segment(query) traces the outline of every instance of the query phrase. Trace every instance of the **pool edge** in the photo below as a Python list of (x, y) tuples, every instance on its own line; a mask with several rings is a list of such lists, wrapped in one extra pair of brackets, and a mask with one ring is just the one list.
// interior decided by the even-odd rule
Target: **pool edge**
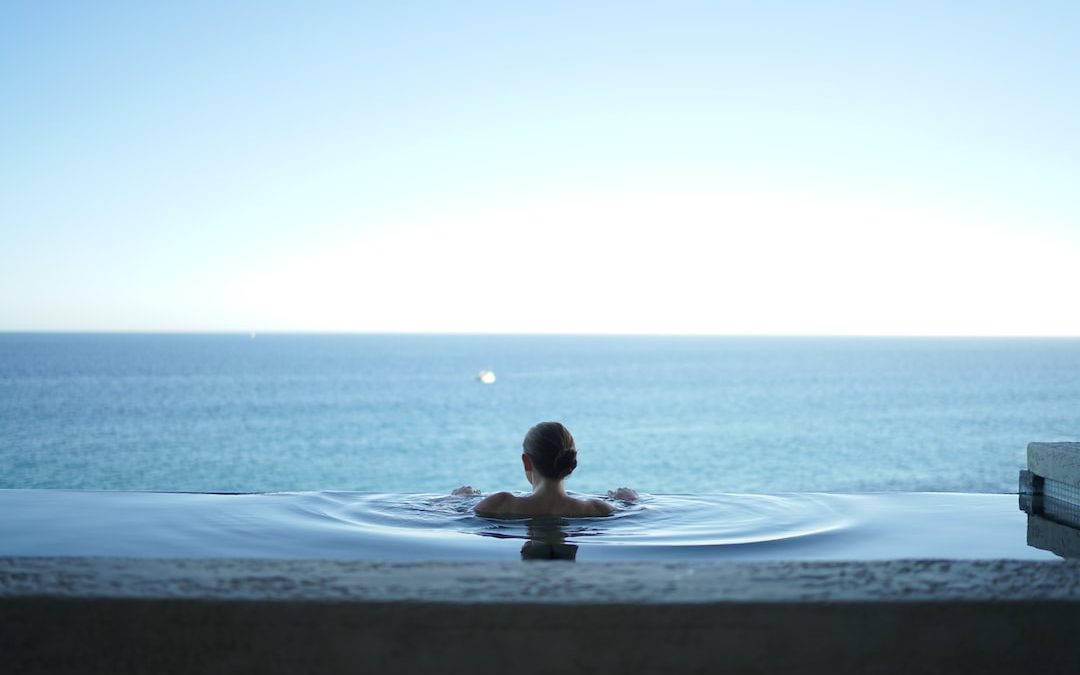
[(14, 672), (266, 672), (386, 670), (392, 672), (552, 672), (618, 668), (631, 672), (924, 672), (1013, 672), (1075, 662), (1080, 615), (1080, 561), (951, 560), (900, 560), (865, 562), (572, 563), (568, 562), (394, 563), (299, 560), (153, 560), (110, 558), (0, 558), (0, 652)]

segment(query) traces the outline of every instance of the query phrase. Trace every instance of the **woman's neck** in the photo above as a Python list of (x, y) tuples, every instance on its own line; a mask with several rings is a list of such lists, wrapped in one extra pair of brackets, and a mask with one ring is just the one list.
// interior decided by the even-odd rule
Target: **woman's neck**
[(556, 480), (540, 477), (533, 485), (533, 494), (537, 496), (566, 496), (563, 478)]

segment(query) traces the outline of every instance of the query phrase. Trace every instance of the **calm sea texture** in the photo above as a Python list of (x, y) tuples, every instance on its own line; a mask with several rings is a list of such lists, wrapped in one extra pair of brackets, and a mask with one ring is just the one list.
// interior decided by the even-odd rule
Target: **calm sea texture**
[[(249, 335), (0, 334), (0, 488), (75, 488), (201, 491), (351, 490), (389, 492), (444, 492), (465, 483), (489, 490), (526, 488), (519, 461), (521, 436), (537, 420), (562, 420), (579, 442), (579, 467), (568, 484), (575, 491), (597, 493), (624, 484), (655, 494), (781, 491), (859, 491), (872, 490), (1014, 492), (1028, 441), (1080, 440), (1080, 339), (975, 339), (370, 335)], [(476, 381), (481, 368), (496, 372), (494, 385)]]

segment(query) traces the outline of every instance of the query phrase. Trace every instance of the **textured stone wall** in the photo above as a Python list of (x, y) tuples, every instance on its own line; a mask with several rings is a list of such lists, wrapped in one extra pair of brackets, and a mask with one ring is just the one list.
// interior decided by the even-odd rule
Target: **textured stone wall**
[(1027, 470), (1036, 475), (1052, 479), (1061, 483), (1080, 488), (1080, 443), (1060, 442), (1056, 443), (1032, 442), (1027, 446)]
[(898, 561), (859, 563), (766, 563), (578, 564), (565, 562), (386, 564), (361, 562), (0, 558), (0, 672), (296, 673), (300, 672), (477, 673), (621, 672), (662, 673), (961, 673), (1072, 672), (1080, 656), (1080, 564), (1003, 561)]

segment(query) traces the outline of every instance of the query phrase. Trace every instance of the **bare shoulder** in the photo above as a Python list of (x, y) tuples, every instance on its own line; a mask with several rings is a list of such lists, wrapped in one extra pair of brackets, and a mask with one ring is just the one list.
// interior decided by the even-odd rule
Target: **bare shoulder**
[(505, 509), (505, 507), (513, 499), (513, 495), (508, 492), (503, 491), (496, 492), (484, 498), (474, 506), (474, 512), (481, 513), (497, 513)]
[(615, 511), (615, 507), (611, 504), (605, 501), (598, 499), (589, 499), (588, 503), (596, 515), (605, 516), (610, 515)]

